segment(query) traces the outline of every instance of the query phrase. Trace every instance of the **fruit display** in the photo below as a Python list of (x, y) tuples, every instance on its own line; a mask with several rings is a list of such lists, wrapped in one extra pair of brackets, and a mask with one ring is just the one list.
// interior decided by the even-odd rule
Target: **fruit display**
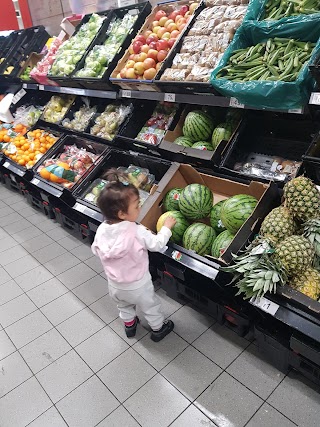
[(216, 66), (224, 52), (232, 40), (237, 29), (241, 24), (247, 9), (247, 5), (224, 5), (224, 0), (216, 1), (214, 6), (206, 8), (198, 15), (188, 33), (184, 38), (179, 52), (175, 54), (170, 67), (166, 69), (160, 79), (162, 81), (185, 81), (208, 82), (212, 71)]
[(53, 39), (53, 40), (48, 51), (41, 61), (39, 61), (36, 66), (32, 69), (30, 73), (30, 77), (36, 81), (41, 84), (48, 84), (47, 74), (48, 74), (54, 61), (55, 61), (56, 55), (59, 48), (63, 42), (57, 37)]
[[(29, 169), (33, 167), (56, 141), (58, 138), (47, 131), (40, 129), (36, 129), (28, 132), (25, 136), (20, 133), (11, 133), (12, 137), (8, 132), (4, 136), (0, 130), (0, 140), (3, 140), (1, 147), (2, 152), (9, 158), (20, 165)], [(21, 125), (17, 125), (14, 130), (23, 132), (25, 128)]]
[(293, 16), (304, 15), (312, 14), (320, 12), (320, 5), (318, 0), (301, 0), (295, 1), (289, 0), (268, 0), (265, 5), (264, 14), (263, 12), (262, 19), (269, 20), (278, 20), (282, 18)]
[(113, 103), (108, 105), (107, 105), (103, 113), (102, 113), (96, 117), (93, 125), (90, 130), (90, 134), (94, 135), (107, 140), (112, 141), (117, 133), (121, 125), (127, 117), (128, 117), (132, 110), (132, 105), (129, 105)]
[(72, 188), (73, 186), (87, 171), (91, 167), (98, 157), (98, 155), (89, 151), (84, 148), (80, 148), (75, 145), (65, 145), (62, 152), (51, 158), (47, 159), (38, 167), (37, 171), (42, 178), (48, 181), (59, 184), (66, 188)]
[(103, 24), (105, 17), (97, 14), (93, 13), (88, 22), (82, 24), (78, 31), (68, 40), (61, 45), (57, 51), (55, 61), (54, 61), (50, 70), (50, 76), (59, 77), (69, 76), (74, 71), (76, 66), (95, 37)]
[(171, 3), (160, 9), (154, 14), (153, 19), (146, 22), (141, 33), (135, 37), (127, 52), (119, 63), (113, 74), (117, 79), (132, 79), (153, 80), (172, 47), (180, 36), (195, 10), (199, 4), (197, 3), (178, 5)]
[(91, 119), (97, 111), (97, 107), (96, 106), (90, 107), (86, 105), (82, 105), (79, 110), (75, 112), (72, 119), (68, 118), (67, 118), (62, 121), (62, 125), (68, 129), (79, 131), (85, 131)]
[(137, 15), (132, 15), (128, 13), (121, 19), (116, 17), (110, 24), (107, 31), (108, 36), (104, 44), (105, 45), (95, 45), (86, 58), (84, 67), (77, 71), (74, 76), (83, 78), (87, 77), (94, 78), (102, 77), (106, 70), (109, 64), (113, 59), (131, 29), (137, 18)]
[(61, 96), (54, 95), (47, 104), (44, 111), (43, 116), (44, 120), (50, 123), (56, 123), (63, 119), (72, 103), (74, 102), (76, 96), (68, 95), (59, 95)]
[(225, 122), (216, 124), (218, 119), (214, 114), (210, 114), (201, 110), (195, 110), (188, 113), (185, 118), (182, 129), (183, 135), (175, 139), (173, 143), (186, 147), (194, 148), (200, 150), (214, 151), (222, 140), (228, 141), (239, 122), (241, 115), (237, 112), (233, 112), (231, 109), (225, 116)]
[(169, 128), (173, 120), (178, 108), (177, 104), (165, 102), (158, 103), (151, 116), (140, 131), (135, 139), (142, 141), (147, 142), (153, 145), (158, 145), (163, 138), (166, 132)]
[(235, 82), (244, 82), (256, 80), (263, 81), (273, 81), (294, 82), (305, 65), (309, 61), (316, 44), (287, 38), (281, 38), (275, 37), (255, 45), (233, 51), (226, 66), (221, 69), (217, 75), (217, 78), (231, 80)]
[(286, 183), (284, 187), (284, 204), (270, 212), (261, 225), (260, 234), (242, 254), (234, 257), (235, 264), (224, 269), (234, 273), (238, 281), (236, 285), (239, 294), (243, 294), (244, 298), (259, 297), (269, 292), (276, 292), (277, 286), (286, 284), (315, 300), (320, 297), (320, 278), (319, 265), (320, 247), (319, 243), (320, 239), (320, 192), (308, 177), (300, 176)]

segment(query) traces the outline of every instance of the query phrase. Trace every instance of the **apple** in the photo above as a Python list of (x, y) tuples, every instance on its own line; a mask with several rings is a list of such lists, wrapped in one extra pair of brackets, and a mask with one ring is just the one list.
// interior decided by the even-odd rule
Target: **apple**
[(120, 71), (120, 76), (123, 80), (124, 79), (126, 78), (126, 74), (127, 70), (128, 69), (124, 68)]
[(170, 39), (174, 39), (178, 38), (179, 34), (180, 36), (180, 31), (178, 30), (174, 30), (176, 31), (172, 31), (170, 35)]
[(126, 72), (126, 78), (129, 79), (136, 79), (137, 77), (135, 73), (135, 72), (134, 68), (128, 68)]
[(134, 57), (137, 55), (134, 54), (132, 54), (129, 56), (129, 60), (134, 60)]
[(158, 25), (158, 26), (153, 27), (153, 31), (156, 35), (158, 32), (162, 27)]
[(161, 27), (157, 33), (157, 36), (160, 38), (162, 38), (163, 34), (167, 32), (167, 29), (163, 27)]
[(149, 49), (156, 49), (157, 51), (157, 43), (159, 42), (153, 41), (155, 42), (151, 42), (149, 46)]
[(192, 15), (192, 14), (189, 10), (184, 16), (185, 19), (189, 20)]
[(130, 69), (128, 68), (133, 68), (135, 64), (135, 61), (134, 60), (130, 60), (125, 64), (125, 68)]
[(158, 21), (163, 17), (166, 17), (167, 15), (165, 11), (163, 10), (159, 10), (155, 15), (155, 20), (159, 20)]
[(169, 24), (174, 23), (174, 20), (172, 19), (168, 19), (165, 24), (164, 27), (167, 28)]
[[(176, 42), (176, 38), (171, 38), (167, 41), (169, 49), (171, 49), (175, 42)], [(172, 37), (172, 32), (171, 35)]]
[(146, 42), (149, 46), (151, 42), (157, 42), (159, 39), (157, 35), (156, 34), (152, 34), (147, 38)]
[(148, 52), (150, 48), (148, 44), (144, 44), (141, 48), (141, 54), (142, 52), (146, 53)]
[(179, 11), (179, 13), (183, 16), (189, 11), (189, 7), (187, 5), (183, 5), (183, 7), (182, 5)]
[(150, 35), (151, 33), (152, 35), (152, 31), (150, 30), (146, 30), (144, 33), (144, 37), (147, 39)]
[(148, 58), (151, 58), (155, 60), (156, 61), (157, 59), (158, 51), (154, 49), (150, 49), (147, 55), (148, 55)]
[(152, 68), (155, 68), (156, 67), (156, 63), (154, 59), (152, 58), (148, 58), (144, 60), (144, 66), (145, 70)]
[(171, 36), (170, 32), (165, 32), (162, 37), (162, 39), (166, 39), (169, 40)]
[(178, 14), (175, 19), (175, 23), (177, 23), (178, 20), (184, 17), (180, 14)]
[(182, 18), (180, 18), (175, 22), (178, 27), (180, 26), (178, 25), (185, 24), (186, 24), (186, 20), (183, 16)]
[(161, 50), (158, 52), (157, 59), (160, 63), (161, 62), (165, 59), (167, 55), (167, 51), (163, 50)]
[(195, 10), (196, 10), (199, 5), (199, 3), (192, 3), (189, 7), (189, 13), (190, 11), (192, 15), (193, 14)]
[(178, 29), (177, 25), (174, 23), (170, 24), (169, 25), (167, 28), (167, 31), (171, 33), (173, 31)]
[(116, 76), (117, 79), (121, 78), (121, 76), (119, 72)]
[(137, 61), (135, 62), (143, 62), (147, 57), (147, 53), (143, 52), (142, 52), (138, 55), (137, 56)]
[(181, 32), (184, 28), (186, 25), (186, 23), (184, 23), (178, 26), (178, 30)]
[(178, 11), (174, 11), (169, 15), (169, 19), (173, 19), (171, 20), (175, 21), (176, 16), (180, 14), (179, 13)]
[(135, 62), (134, 70), (137, 75), (143, 75), (145, 71), (144, 63), (142, 62), (137, 62), (136, 64)]
[(156, 66), (156, 71), (159, 71), (160, 67), (161, 69), (162, 63), (160, 62), (158, 62)]
[(147, 70), (146, 70), (143, 75), (143, 78), (147, 80), (152, 80), (155, 76), (157, 72), (156, 68), (151, 68)]
[(159, 24), (161, 27), (164, 27), (166, 22), (167, 22), (168, 18), (165, 16), (164, 15), (161, 19), (160, 17)]
[(134, 52), (132, 44), (131, 44), (129, 48), (129, 52), (130, 54), (134, 54)]
[(157, 42), (157, 50), (159, 51), (163, 50), (167, 50), (169, 46), (167, 40), (159, 40), (161, 41)]
[(142, 35), (138, 35), (134, 40), (134, 41), (138, 41), (142, 43), (143, 44), (147, 43), (146, 42), (146, 38)]
[(152, 22), (152, 27), (154, 28), (156, 26), (160, 26), (159, 23), (159, 22), (160, 21), (156, 20)]
[(133, 45), (133, 50), (135, 54), (137, 54), (141, 52), (141, 48), (143, 44), (141, 41), (134, 41), (132, 47)]

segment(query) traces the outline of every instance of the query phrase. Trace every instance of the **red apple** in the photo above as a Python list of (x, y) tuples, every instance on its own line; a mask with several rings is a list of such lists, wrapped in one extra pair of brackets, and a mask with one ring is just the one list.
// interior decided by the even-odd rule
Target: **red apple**
[(168, 18), (166, 16), (162, 16), (164, 17), (161, 17), (159, 21), (159, 25), (162, 27), (164, 27), (166, 22), (167, 22)]
[(149, 46), (149, 49), (157, 49), (157, 43), (159, 42), (153, 41), (155, 42), (151, 42)]
[(189, 8), (189, 13), (190, 11), (192, 15), (193, 14), (195, 10), (196, 10), (199, 5), (199, 3), (192, 3)]
[(151, 42), (157, 42), (159, 39), (157, 35), (156, 34), (152, 34), (147, 38), (146, 42), (149, 46)]
[(168, 46), (170, 50), (176, 41), (176, 38), (171, 38), (166, 42), (168, 42)]
[(120, 76), (122, 79), (126, 78), (126, 74), (127, 70), (128, 69), (124, 68), (120, 71)]
[(135, 61), (134, 60), (130, 60), (125, 64), (125, 68), (130, 69), (128, 68), (133, 68), (135, 64)]
[(138, 41), (142, 43), (143, 44), (147, 43), (146, 42), (146, 38), (142, 35), (138, 35), (134, 40), (134, 41)]
[[(176, 31), (172, 31), (170, 35), (170, 39), (175, 39), (180, 35), (180, 31), (178, 30), (174, 30)], [(184, 23), (183, 25), (185, 25)]]
[(158, 52), (157, 59), (160, 63), (161, 62), (165, 59), (167, 55), (167, 51), (163, 50), (161, 50)]
[(148, 44), (144, 44), (141, 48), (141, 52), (143, 52), (147, 53), (148, 52), (150, 48)]
[(150, 35), (151, 33), (152, 35), (152, 31), (150, 30), (146, 30), (144, 33), (144, 37), (147, 39)]
[(158, 51), (154, 49), (150, 49), (147, 55), (148, 55), (148, 58), (151, 58), (155, 60), (156, 61), (157, 59)]
[(158, 21), (162, 18), (160, 17), (166, 17), (167, 15), (165, 11), (163, 10), (159, 10), (155, 15), (155, 20), (159, 20)]
[(157, 72), (158, 71), (154, 68), (149, 68), (151, 69), (146, 70), (143, 75), (143, 78), (147, 80), (152, 80), (155, 76)]
[(171, 20), (175, 21), (176, 16), (180, 14), (179, 13), (178, 11), (174, 11), (169, 15), (169, 19), (173, 19)]
[(126, 78), (129, 79), (136, 79), (137, 77), (135, 73), (135, 72), (134, 68), (128, 68), (126, 72)]
[(145, 70), (152, 68), (155, 68), (156, 67), (156, 63), (154, 59), (150, 58), (148, 58), (144, 60), (144, 66)]
[(169, 24), (168, 28), (167, 26), (167, 31), (171, 33), (173, 31), (178, 29), (177, 24), (173, 23), (171, 24)]
[(159, 40), (161, 41), (157, 42), (157, 50), (159, 51), (163, 50), (167, 50), (169, 46), (167, 40)]
[(143, 52), (142, 52), (138, 55), (137, 56), (137, 61), (135, 62), (143, 62), (147, 57), (147, 53)]
[(183, 7), (182, 5), (179, 11), (179, 13), (183, 16), (189, 11), (189, 7), (187, 5), (183, 5)]
[(166, 32), (162, 35), (162, 39), (166, 39), (169, 40), (171, 36), (170, 32)]
[(129, 57), (129, 60), (134, 60), (135, 54), (131, 54)]
[(137, 75), (143, 75), (145, 71), (144, 63), (142, 62), (137, 62), (134, 67), (134, 70)]
[(141, 41), (137, 41), (133, 42), (133, 45), (132, 45), (134, 53), (137, 54), (141, 52), (141, 48), (143, 44)]
[(163, 34), (167, 32), (167, 29), (163, 27), (161, 27), (157, 33), (157, 36), (160, 38), (162, 38)]

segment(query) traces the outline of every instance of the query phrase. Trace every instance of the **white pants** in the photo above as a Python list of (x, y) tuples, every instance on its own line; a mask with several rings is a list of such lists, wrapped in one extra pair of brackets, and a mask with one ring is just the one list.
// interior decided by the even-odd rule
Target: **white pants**
[(136, 306), (139, 307), (152, 330), (158, 330), (163, 326), (164, 316), (161, 310), (161, 302), (158, 296), (156, 295), (152, 281), (150, 280), (140, 288), (132, 290), (122, 290), (109, 285), (109, 292), (111, 297), (117, 304), (120, 318), (125, 322), (130, 322), (134, 320), (136, 315)]

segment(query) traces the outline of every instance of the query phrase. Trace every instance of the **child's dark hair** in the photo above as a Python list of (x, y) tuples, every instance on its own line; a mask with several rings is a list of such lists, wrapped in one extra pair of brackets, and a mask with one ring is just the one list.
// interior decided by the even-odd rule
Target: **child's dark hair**
[(105, 172), (103, 179), (110, 181), (101, 192), (97, 200), (97, 204), (105, 218), (110, 221), (119, 221), (118, 213), (121, 211), (127, 214), (131, 198), (135, 196), (139, 197), (139, 191), (133, 184), (129, 183), (127, 175), (118, 171), (115, 167)]

